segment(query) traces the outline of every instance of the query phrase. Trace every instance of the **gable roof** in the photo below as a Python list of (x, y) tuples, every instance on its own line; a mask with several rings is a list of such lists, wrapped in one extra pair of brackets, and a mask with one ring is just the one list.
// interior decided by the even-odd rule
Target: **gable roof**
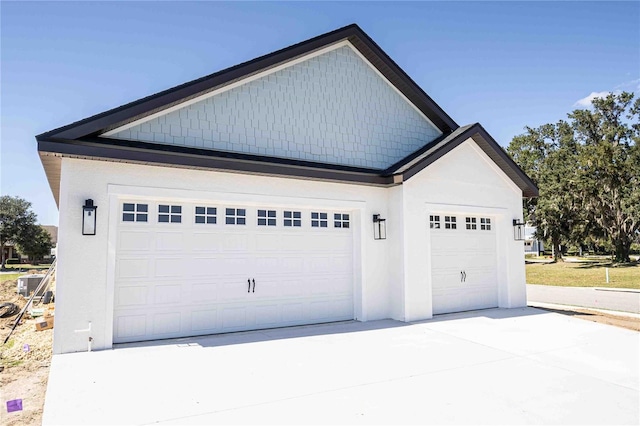
[[(537, 196), (537, 188), (478, 123), (461, 128), (365, 33), (355, 23), (255, 59), (158, 93), (36, 136), (40, 156), (56, 202), (58, 201), (61, 156), (83, 158), (205, 169), (230, 170), (252, 173), (293, 176), (314, 179), (350, 182), (374, 185), (390, 185), (407, 179), (471, 136), (523, 191), (524, 196)], [(174, 146), (101, 137), (101, 134), (172, 107), (257, 74), (305, 56), (326, 47), (346, 40), (356, 49), (400, 92), (442, 132), (442, 136), (384, 171), (364, 168), (197, 148)]]

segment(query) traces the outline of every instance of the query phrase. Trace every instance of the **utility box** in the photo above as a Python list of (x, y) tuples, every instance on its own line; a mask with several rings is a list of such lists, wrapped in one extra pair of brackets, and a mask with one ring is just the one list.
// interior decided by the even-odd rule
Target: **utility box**
[[(22, 295), (25, 297), (29, 297), (32, 292), (35, 292), (41, 281), (45, 276), (44, 274), (31, 274), (29, 275), (24, 275), (19, 277), (17, 283), (17, 293)], [(43, 296), (44, 292), (44, 287), (39, 294), (36, 294), (36, 297)]]

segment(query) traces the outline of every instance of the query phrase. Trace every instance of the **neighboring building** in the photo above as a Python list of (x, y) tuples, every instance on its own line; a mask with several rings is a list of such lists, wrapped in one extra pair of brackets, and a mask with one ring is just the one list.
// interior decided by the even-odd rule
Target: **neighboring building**
[[(389, 318), (407, 322), (431, 318), (434, 314), (495, 307), (519, 307), (527, 305), (522, 242), (514, 240), (512, 220), (522, 218), (522, 197), (537, 197), (537, 188), (479, 123), (460, 127), (355, 24), (256, 59), (37, 136), (39, 153), (60, 212), (54, 352), (59, 353), (86, 350), (87, 334), (73, 332), (90, 326), (95, 349), (110, 348), (113, 343), (149, 340), (345, 320), (364, 321)], [(83, 235), (83, 204), (91, 198), (98, 210), (84, 222), (87, 227), (97, 218), (95, 235)]]
[(539, 255), (543, 254), (544, 250), (544, 246), (543, 241), (537, 239), (535, 236), (536, 227), (529, 226), (525, 226), (524, 231), (524, 250), (525, 254), (534, 254)]
[[(29, 257), (18, 252), (13, 242), (10, 241), (5, 243), (3, 249), (5, 252), (5, 259), (14, 261), (11, 263), (29, 263)], [(52, 243), (52, 250), (50, 256), (44, 256), (43, 261), (49, 261), (55, 256), (55, 252), (57, 244), (58, 227), (51, 225), (39, 225), (43, 228), (50, 234)]]

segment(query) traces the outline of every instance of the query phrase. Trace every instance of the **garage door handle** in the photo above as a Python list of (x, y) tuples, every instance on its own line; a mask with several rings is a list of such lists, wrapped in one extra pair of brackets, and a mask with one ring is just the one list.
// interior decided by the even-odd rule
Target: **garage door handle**
[(255, 292), (255, 279), (252, 279), (253, 283), (253, 292)]
[(461, 274), (460, 281), (463, 282), (463, 275), (464, 277), (463, 272), (462, 270), (460, 273)]
[(463, 271), (463, 282), (466, 282), (466, 271)]
[(250, 279), (246, 280), (248, 281), (248, 293), (250, 292), (251, 288), (251, 284)]

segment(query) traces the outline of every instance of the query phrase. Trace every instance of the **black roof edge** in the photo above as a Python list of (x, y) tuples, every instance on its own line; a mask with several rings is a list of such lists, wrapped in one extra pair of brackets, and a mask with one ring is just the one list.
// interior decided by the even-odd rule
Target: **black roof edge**
[[(75, 139), (91, 135), (96, 135), (106, 130), (169, 107), (229, 83), (304, 55), (328, 45), (347, 39), (351, 41), (360, 40), (397, 76), (407, 85), (408, 90), (412, 91), (420, 102), (424, 103), (423, 108), (418, 107), (445, 135), (458, 127), (457, 123), (450, 117), (355, 23), (354, 23), (242, 63), (145, 97), (78, 121), (37, 135), (36, 139), (52, 137), (61, 137), (67, 139)], [(402, 88), (397, 88), (415, 103)], [(366, 58), (368, 53), (360, 51)], [(354, 46), (360, 50), (363, 46)], [(384, 76), (390, 78), (382, 70)]]
[[(487, 143), (491, 150), (489, 153), (481, 146), (487, 154), (511, 179), (523, 192), (523, 197), (528, 198), (536, 197), (540, 194), (536, 185), (495, 140), (479, 123), (475, 123), (448, 142), (403, 172), (402, 175), (403, 181), (407, 180), (452, 150), (466, 140), (478, 135)], [(420, 154), (413, 156), (413, 160), (443, 140), (439, 138), (420, 150)], [(406, 161), (402, 160), (398, 167), (387, 169), (386, 174), (390, 174), (410, 161)], [(492, 152), (499, 158), (493, 158)], [(502, 159), (504, 166), (499, 163)]]
[(442, 135), (417, 150), (413, 153), (395, 163), (383, 171), (382, 174), (386, 176), (394, 174), (398, 169), (414, 160), (418, 157), (422, 155), (430, 149), (435, 145), (436, 145), (449, 136), (449, 134), (442, 134)]
[(191, 168), (212, 169), (227, 171), (245, 172), (320, 179), (377, 185), (393, 185), (393, 178), (380, 175), (380, 170), (354, 167), (281, 158), (267, 157), (255, 155), (178, 146), (143, 143), (131, 141), (109, 139), (109, 143), (105, 143), (103, 138), (87, 138), (80, 140), (71, 140), (39, 137), (38, 142), (38, 151), (42, 153), (49, 152), (64, 156), (89, 157), (128, 162), (180, 166)]

